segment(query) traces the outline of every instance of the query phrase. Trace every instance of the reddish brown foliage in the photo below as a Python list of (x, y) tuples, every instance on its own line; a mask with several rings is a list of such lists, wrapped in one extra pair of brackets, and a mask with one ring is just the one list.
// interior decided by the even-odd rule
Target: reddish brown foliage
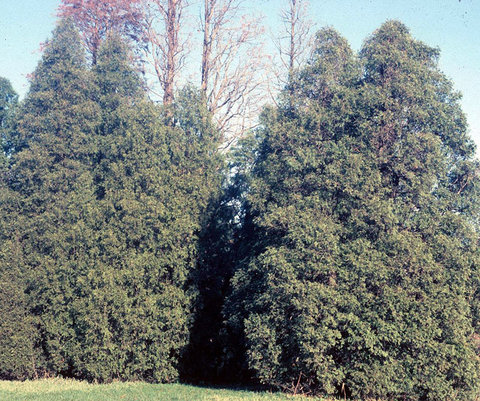
[(91, 57), (93, 65), (95, 64), (98, 49), (101, 42), (109, 32), (116, 32), (123, 36), (137, 40), (141, 24), (141, 0), (62, 0), (59, 10), (60, 17), (71, 17), (80, 31), (83, 37), (85, 46)]

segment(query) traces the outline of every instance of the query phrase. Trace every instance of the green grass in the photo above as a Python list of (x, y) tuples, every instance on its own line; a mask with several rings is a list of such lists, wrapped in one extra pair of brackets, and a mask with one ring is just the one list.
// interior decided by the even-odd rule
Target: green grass
[(161, 401), (274, 401), (296, 400), (321, 401), (323, 399), (315, 398), (294, 397), (279, 393), (259, 392), (206, 388), (177, 384), (170, 384), (124, 383), (117, 382), (105, 385), (91, 384), (80, 381), (61, 379), (42, 379), (42, 380), (19, 382), (0, 381), (0, 400), (13, 401), (122, 401), (148, 401), (152, 400)]

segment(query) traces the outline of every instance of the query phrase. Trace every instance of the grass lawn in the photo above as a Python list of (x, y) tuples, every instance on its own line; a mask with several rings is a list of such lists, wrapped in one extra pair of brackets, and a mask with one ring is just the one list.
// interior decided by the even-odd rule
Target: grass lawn
[(61, 379), (43, 379), (43, 380), (19, 382), (0, 381), (0, 400), (11, 401), (117, 401), (148, 401), (152, 400), (165, 401), (239, 401), (243, 400), (254, 401), (277, 401), (288, 400), (329, 401), (324, 399), (286, 396), (280, 393), (256, 392), (238, 390), (205, 388), (179, 384), (170, 384), (122, 383), (118, 382), (104, 385), (98, 385), (80, 381)]

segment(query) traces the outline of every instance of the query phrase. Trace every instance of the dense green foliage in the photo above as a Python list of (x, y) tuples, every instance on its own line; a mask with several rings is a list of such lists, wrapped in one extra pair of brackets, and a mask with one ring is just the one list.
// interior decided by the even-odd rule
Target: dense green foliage
[[(0, 317), (0, 376), (7, 378), (24, 377), (26, 365), (28, 371), (33, 372), (31, 364), (33, 355), (32, 340), (35, 334), (27, 308), (24, 291), (24, 284), (22, 272), (19, 268), (13, 268), (18, 254), (18, 250), (13, 251), (5, 244), (0, 250), (0, 258), (10, 262), (0, 267), (0, 303), (2, 310)], [(3, 203), (8, 197), (8, 191), (6, 187), (4, 178), (8, 167), (8, 157), (11, 147), (12, 123), (18, 97), (8, 80), (0, 77), (0, 142), (1, 146), (0, 155), (0, 202)], [(10, 216), (4, 214), (0, 215), (0, 227), (4, 228), (0, 232), (0, 245), (9, 243), (9, 229), (14, 221)]]
[(282, 106), (265, 112), (248, 198), (255, 239), (249, 259), (235, 275), (226, 311), (232, 327), (243, 332), (249, 365), (261, 382), (290, 389), (300, 386), (310, 391), (351, 394), (364, 397), (403, 397), (407, 399), (471, 399), (477, 390), (479, 362), (473, 344), (476, 317), (478, 188), (473, 144), (466, 134), (465, 118), (458, 107), (458, 96), (435, 63), (439, 52), (413, 39), (406, 28), (398, 22), (387, 22), (367, 40), (357, 59), (344, 39), (330, 28), (319, 32), (311, 61), (291, 82)]
[(358, 55), (331, 27), (318, 32), (310, 61), (292, 75), (276, 107), (265, 108), (259, 128), (242, 139), (229, 155), (230, 171), (226, 174), (219, 148), (221, 137), (199, 91), (189, 86), (177, 92), (174, 103), (163, 109), (147, 97), (141, 76), (131, 67), (132, 56), (127, 46), (112, 33), (98, 50), (95, 66), (88, 68), (78, 34), (69, 20), (59, 22), (34, 73), (29, 93), (20, 104), (9, 82), (0, 78), (0, 307), (0, 378), (23, 379), (49, 374), (86, 379), (90, 381), (141, 380), (150, 382), (248, 380), (294, 392), (410, 400), (471, 400), (478, 394), (480, 361), (475, 346), (480, 336), (478, 224), (479, 208), (478, 163), (453, 84), (437, 69), (438, 51), (412, 38), (404, 24), (390, 20), (367, 39)]
[(13, 124), (16, 107), (18, 103), (18, 96), (11, 85), (11, 84), (7, 79), (0, 77), (0, 168), (6, 164), (7, 160), (6, 156), (10, 154), (12, 145), (11, 140), (11, 135), (13, 128)]
[[(26, 339), (23, 353), (33, 355), (20, 372), (12, 372), (13, 377), (31, 376), (41, 370), (64, 375), (102, 381), (117, 379), (140, 379), (165, 382), (177, 380), (179, 359), (189, 339), (197, 292), (194, 278), (198, 263), (201, 236), (220, 191), (222, 160), (217, 151), (219, 136), (197, 92), (188, 89), (179, 95), (173, 111), (174, 124), (165, 124), (162, 110), (146, 98), (139, 78), (130, 66), (128, 49), (116, 38), (110, 38), (99, 51), (98, 62), (91, 71), (86, 68), (79, 38), (69, 21), (62, 21), (57, 27), (35, 72), (30, 91), (18, 112), (16, 138), (18, 145), (10, 157), (8, 171), (4, 173), (1, 210), (3, 219), (1, 267), (5, 274), (18, 276), (19, 284), (12, 282), (1, 295), (14, 301), (15, 307), (4, 309), (5, 324), (25, 313), (22, 336)], [(36, 330), (37, 335), (28, 335), (29, 329)]]
[[(87, 73), (83, 61), (83, 52), (75, 32), (66, 24), (60, 24), (34, 74), (30, 92), (18, 112), (14, 151), (11, 157), (9, 171), (5, 174), (6, 184), (2, 205), (2, 215), (8, 222), (2, 247), (4, 254), (1, 262), (1, 269), (16, 271), (23, 281), (28, 299), (27, 304), (32, 310), (37, 329), (42, 333), (39, 342), (26, 347), (41, 349), (48, 359), (48, 366), (43, 365), (43, 361), (34, 360), (28, 363), (36, 369), (46, 367), (62, 372), (68, 364), (66, 350), (73, 339), (72, 317), (68, 309), (73, 293), (73, 283), (79, 270), (74, 268), (75, 250), (91, 237), (81, 228), (84, 224), (80, 212), (93, 198), (93, 190), (88, 172), (91, 151), (90, 140), (94, 124), (93, 102), (89, 100)], [(38, 340), (33, 336), (29, 342)]]

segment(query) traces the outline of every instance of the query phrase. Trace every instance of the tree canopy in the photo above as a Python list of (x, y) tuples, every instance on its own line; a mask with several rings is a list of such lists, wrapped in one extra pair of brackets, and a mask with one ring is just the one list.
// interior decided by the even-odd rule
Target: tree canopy
[[(473, 400), (479, 393), (480, 286), (479, 265), (479, 164), (453, 84), (438, 68), (439, 51), (415, 39), (400, 21), (387, 21), (366, 40), (357, 54), (334, 28), (322, 28), (316, 35), (310, 58), (297, 69), (291, 61), (286, 85), (273, 106), (264, 108), (258, 128), (249, 132), (225, 158), (220, 150), (224, 134), (206, 95), (208, 85), (173, 88), (166, 106), (151, 101), (125, 36), (131, 34), (130, 15), (108, 8), (90, 16), (100, 25), (83, 26), (84, 42), (100, 34), (91, 51), (94, 63), (87, 62), (76, 20), (60, 19), (33, 75), (29, 92), (21, 102), (8, 81), (0, 78), (0, 307), (0, 378), (23, 379), (53, 374), (101, 382), (121, 380), (216, 382), (223, 380), (253, 381), (294, 393), (337, 395), (341, 397), (414, 400)], [(205, 38), (211, 37), (236, 2), (214, 14), (215, 1), (205, 2), (212, 14), (204, 19)], [(77, 1), (64, 2), (64, 14), (96, 9), (93, 1), (80, 8)], [(111, 29), (106, 25), (109, 13), (119, 18)], [(125, 1), (103, 1), (103, 5), (127, 6)]]
[(219, 136), (197, 91), (187, 89), (179, 98), (174, 109), (175, 126), (167, 125), (164, 110), (147, 99), (137, 72), (130, 66), (128, 48), (113, 33), (100, 47), (94, 68), (87, 68), (78, 34), (69, 20), (62, 20), (56, 29), (35, 72), (30, 91), (17, 116), (19, 146), (11, 156), (2, 194), (1, 215), (6, 222), (2, 235), (2, 271), (18, 272), (23, 281), (16, 299), (34, 321), (39, 336), (28, 337), (38, 359), (23, 368), (27, 377), (42, 369), (58, 374), (100, 381), (117, 379), (144, 380), (163, 382), (177, 380), (179, 357), (187, 344), (194, 311), (196, 285), (192, 277), (197, 265), (200, 238), (212, 207), (219, 193), (223, 162), (217, 151)]
[(340, 35), (330, 28), (318, 32), (312, 58), (290, 83), (292, 90), (286, 90), (284, 104), (265, 113), (248, 199), (255, 228), (255, 245), (245, 265), (234, 275), (231, 298), (225, 310), (231, 325), (244, 334), (248, 365), (263, 383), (286, 388), (369, 397), (406, 397), (410, 399), (471, 399), (477, 388), (478, 359), (472, 339), (476, 325), (477, 240), (478, 190), (477, 166), (472, 141), (467, 137), (465, 118), (458, 105), (458, 95), (437, 66), (438, 51), (412, 38), (404, 24), (390, 20), (368, 38), (357, 58)]

